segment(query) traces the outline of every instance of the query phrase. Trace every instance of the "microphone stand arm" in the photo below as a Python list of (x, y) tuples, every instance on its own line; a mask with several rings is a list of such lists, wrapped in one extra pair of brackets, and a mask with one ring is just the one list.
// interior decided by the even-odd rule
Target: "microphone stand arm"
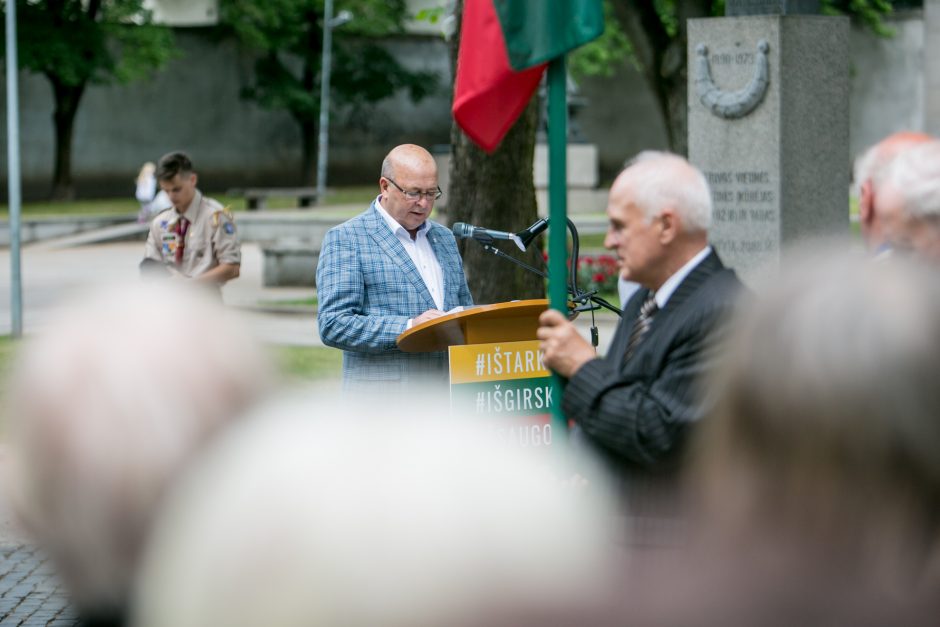
[(489, 252), (497, 256), (510, 261), (518, 266), (523, 268), (543, 278), (548, 278), (548, 275), (544, 272), (506, 253), (492, 244), (486, 243), (481, 243), (484, 251)]
[[(546, 273), (506, 253), (492, 244), (482, 243), (483, 250), (490, 253), (507, 260), (526, 270), (543, 278), (549, 278)], [(621, 314), (621, 310), (604, 299), (598, 296), (594, 292), (584, 293), (576, 293), (569, 284), (567, 290), (573, 301), (583, 303), (589, 299), (598, 305), (611, 311), (619, 316)]]

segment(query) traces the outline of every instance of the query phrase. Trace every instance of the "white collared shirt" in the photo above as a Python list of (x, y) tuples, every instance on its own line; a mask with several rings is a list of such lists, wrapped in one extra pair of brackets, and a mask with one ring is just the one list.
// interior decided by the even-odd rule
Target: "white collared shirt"
[(375, 204), (380, 214), (399, 241), (400, 241), (422, 277), (423, 281), (431, 295), (437, 309), (442, 310), (444, 306), (443, 283), (443, 273), (439, 262), (427, 237), (429, 226), (427, 222), (423, 223), (417, 230), (416, 237), (413, 241), (407, 230), (388, 213), (377, 198)]
[(659, 309), (663, 309), (671, 296), (682, 282), (694, 268), (698, 266), (711, 252), (711, 246), (706, 246), (675, 273), (669, 277), (655, 293), (654, 297)]

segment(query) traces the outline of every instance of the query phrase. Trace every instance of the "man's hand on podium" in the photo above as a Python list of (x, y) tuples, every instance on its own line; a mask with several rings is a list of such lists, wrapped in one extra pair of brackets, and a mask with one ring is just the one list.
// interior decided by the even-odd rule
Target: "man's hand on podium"
[(413, 319), (413, 327), (423, 323), (436, 318), (446, 315), (445, 312), (435, 309), (430, 309), (421, 314)]

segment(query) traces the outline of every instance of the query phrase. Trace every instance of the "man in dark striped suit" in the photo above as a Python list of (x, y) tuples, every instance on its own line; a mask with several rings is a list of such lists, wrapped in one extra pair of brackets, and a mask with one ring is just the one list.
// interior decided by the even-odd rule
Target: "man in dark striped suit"
[(644, 152), (629, 164), (612, 185), (607, 210), (609, 225), (604, 246), (618, 254), (622, 277), (642, 286), (626, 304), (621, 321), (606, 357), (597, 357), (592, 347), (562, 314), (551, 309), (542, 315), (538, 335), (546, 364), (569, 380), (562, 403), (565, 415), (577, 425), (572, 436), (596, 447), (622, 480), (628, 514), (636, 535), (650, 537), (639, 525), (654, 532), (677, 513), (677, 470), (688, 428), (706, 413), (703, 395), (696, 385), (711, 366), (740, 284), (734, 272), (726, 268), (707, 242), (712, 210), (710, 191), (702, 173), (681, 157), (666, 153)]

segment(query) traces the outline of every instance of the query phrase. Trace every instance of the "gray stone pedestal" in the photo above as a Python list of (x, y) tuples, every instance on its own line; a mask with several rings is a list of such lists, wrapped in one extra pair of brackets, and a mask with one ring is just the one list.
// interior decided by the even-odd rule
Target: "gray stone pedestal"
[(689, 159), (704, 172), (712, 190), (715, 210), (710, 240), (727, 265), (735, 267), (746, 282), (757, 283), (762, 270), (778, 266), (782, 245), (806, 236), (848, 232), (849, 144), (849, 19), (841, 17), (771, 15), (688, 20), (689, 87)]
[(925, 82), (925, 127), (927, 132), (940, 137), (940, 0), (924, 0), (924, 35), (925, 41), (924, 60)]

